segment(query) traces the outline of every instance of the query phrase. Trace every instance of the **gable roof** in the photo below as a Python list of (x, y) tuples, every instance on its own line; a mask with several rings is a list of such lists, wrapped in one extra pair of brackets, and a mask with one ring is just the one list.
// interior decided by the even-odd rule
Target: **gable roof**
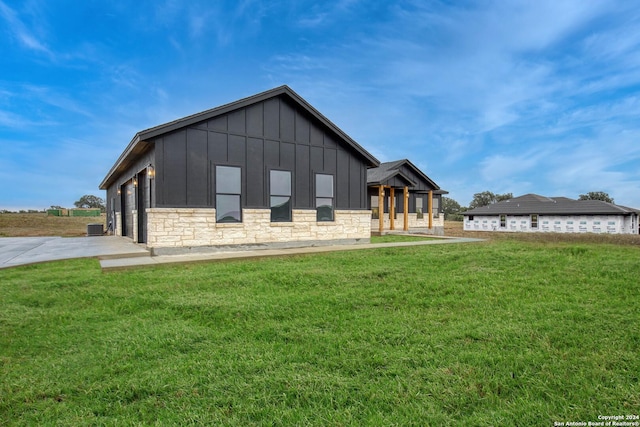
[(100, 189), (106, 189), (118, 175), (118, 172), (124, 171), (134, 158), (145, 151), (151, 144), (150, 140), (158, 136), (196, 124), (230, 112), (242, 108), (279, 96), (283, 96), (288, 98), (336, 134), (360, 155), (368, 166), (373, 167), (381, 164), (378, 160), (299, 95), (286, 85), (279, 87), (217, 107), (144, 130), (137, 132), (131, 141), (110, 170), (100, 185)]
[(407, 159), (403, 159), (394, 161), (381, 163), (378, 167), (367, 169), (367, 185), (383, 185), (391, 179), (397, 176), (408, 182), (409, 186), (416, 186), (417, 184), (404, 173), (402, 172), (402, 168), (405, 167), (409, 169), (431, 187), (434, 189), (436, 194), (448, 194), (448, 192), (440, 189), (438, 185), (412, 163)]
[(577, 200), (564, 197), (547, 197), (534, 194), (528, 194), (499, 202), (490, 205), (469, 210), (463, 213), (464, 216), (475, 215), (497, 215), (501, 214), (514, 215), (528, 215), (532, 214), (551, 215), (627, 215), (640, 212), (638, 210), (617, 205), (597, 200)]
[(399, 162), (396, 161), (392, 162), (381, 163), (378, 167), (367, 169), (367, 185), (378, 185), (383, 184), (389, 180), (394, 177), (399, 176), (411, 186), (417, 185), (401, 171), (396, 166)]

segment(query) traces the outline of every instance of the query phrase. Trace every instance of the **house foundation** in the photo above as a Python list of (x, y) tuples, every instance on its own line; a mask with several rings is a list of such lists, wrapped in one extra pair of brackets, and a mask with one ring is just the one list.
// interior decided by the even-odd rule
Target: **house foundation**
[(154, 255), (165, 255), (195, 252), (210, 252), (264, 248), (277, 248), (331, 244), (369, 243), (371, 232), (371, 210), (336, 210), (334, 222), (316, 222), (316, 210), (292, 210), (292, 222), (270, 222), (270, 209), (242, 209), (242, 223), (216, 223), (216, 208), (151, 208), (146, 210), (148, 223), (147, 238), (147, 246)]

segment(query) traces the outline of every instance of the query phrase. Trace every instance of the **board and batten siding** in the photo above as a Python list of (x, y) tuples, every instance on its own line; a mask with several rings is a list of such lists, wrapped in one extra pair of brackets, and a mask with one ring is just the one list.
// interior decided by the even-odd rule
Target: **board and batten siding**
[(353, 149), (342, 143), (337, 135), (306, 112), (283, 97), (275, 97), (213, 118), (154, 139), (157, 194), (156, 207), (215, 207), (215, 176), (214, 169), (216, 165), (231, 165), (242, 167), (242, 208), (267, 208), (269, 204), (269, 169), (292, 171), (292, 200), (294, 209), (315, 209), (314, 177), (318, 172), (335, 175), (335, 209), (367, 209), (366, 165)]
[[(134, 190), (132, 185), (133, 177), (137, 178), (139, 173), (146, 170), (149, 165), (153, 165), (155, 161), (154, 151), (152, 147), (128, 166), (126, 170), (119, 175), (118, 179), (113, 182), (107, 189), (106, 194), (106, 201), (107, 225), (111, 224), (111, 231), (118, 235), (133, 235), (132, 230), (129, 234), (121, 228), (122, 222), (117, 222), (115, 214), (122, 213), (123, 208), (122, 204), (123, 200), (122, 194), (127, 194), (127, 186), (132, 186), (129, 191), (133, 192)], [(145, 206), (150, 207), (154, 207), (155, 200), (154, 189), (154, 184), (150, 182), (141, 183), (147, 191), (145, 195)], [(126, 210), (136, 210), (138, 198), (136, 193), (134, 197), (129, 200), (129, 205)], [(126, 220), (124, 225), (130, 225)], [(121, 216), (120, 221), (124, 221)], [(128, 215), (132, 215), (130, 211)]]

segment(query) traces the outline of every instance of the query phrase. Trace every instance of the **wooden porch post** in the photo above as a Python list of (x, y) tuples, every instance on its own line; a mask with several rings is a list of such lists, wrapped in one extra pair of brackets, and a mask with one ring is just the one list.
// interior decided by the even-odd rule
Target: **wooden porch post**
[(384, 227), (384, 193), (385, 193), (383, 185), (380, 185), (378, 190), (378, 199), (379, 221), (379, 232), (382, 234)]
[(404, 185), (403, 194), (403, 200), (404, 202), (403, 207), (404, 225), (403, 229), (404, 231), (408, 231), (409, 227), (408, 226), (408, 206), (409, 196), (408, 187)]
[(389, 216), (390, 216), (390, 230), (394, 230), (395, 228), (394, 220), (395, 214), (395, 190), (392, 186), (390, 189)]
[(428, 228), (431, 229), (433, 228), (433, 206), (432, 208), (433, 202), (433, 190), (429, 190), (428, 197)]

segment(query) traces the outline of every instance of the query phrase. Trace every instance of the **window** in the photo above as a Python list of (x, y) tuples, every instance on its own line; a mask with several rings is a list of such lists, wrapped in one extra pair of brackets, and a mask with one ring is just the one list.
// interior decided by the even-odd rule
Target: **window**
[(216, 221), (219, 223), (234, 223), (241, 222), (241, 171), (240, 167), (216, 166)]
[(433, 199), (433, 205), (432, 210), (434, 219), (435, 218), (439, 218), (439, 198), (435, 197)]
[(531, 228), (538, 228), (538, 215), (536, 214), (532, 214), (531, 217)]
[(500, 226), (501, 228), (505, 228), (506, 226), (506, 215), (502, 214), (500, 216)]
[(423, 197), (419, 196), (416, 196), (416, 207), (417, 219), (422, 219), (424, 218), (423, 207)]
[(333, 205), (334, 195), (333, 175), (317, 174), (315, 183), (316, 191), (316, 199), (317, 221), (334, 221), (334, 209)]
[(292, 222), (291, 186), (291, 171), (286, 171), (270, 170), (270, 198), (271, 222)]
[(379, 219), (379, 198), (376, 194), (375, 196), (371, 196), (371, 201), (372, 219)]

